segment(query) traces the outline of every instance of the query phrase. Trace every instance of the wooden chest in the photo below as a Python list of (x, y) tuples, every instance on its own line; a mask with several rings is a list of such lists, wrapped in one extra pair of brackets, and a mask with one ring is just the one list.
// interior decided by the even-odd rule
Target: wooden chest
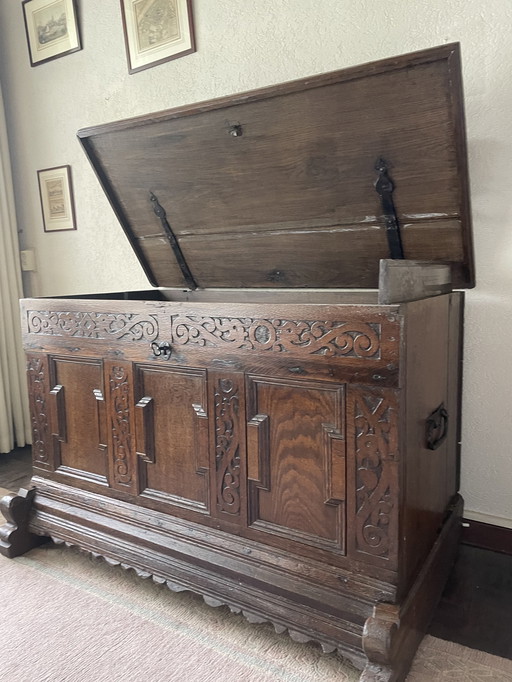
[(464, 128), (458, 45), (447, 46), (210, 102), (81, 131), (78, 135), (121, 223), (156, 290), (132, 295), (22, 301), (22, 319), (34, 433), (34, 487), (2, 501), (9, 523), (0, 530), (0, 550), (14, 557), (49, 536), (131, 567), (177, 590), (190, 589), (257, 622), (267, 620), (301, 641), (316, 640), (328, 651), (337, 649), (363, 669), (361, 680), (403, 680), (444, 584), (456, 549), (462, 504), (458, 491), (462, 318), (463, 293), (451, 291), (446, 273), (457, 288), (474, 286)]

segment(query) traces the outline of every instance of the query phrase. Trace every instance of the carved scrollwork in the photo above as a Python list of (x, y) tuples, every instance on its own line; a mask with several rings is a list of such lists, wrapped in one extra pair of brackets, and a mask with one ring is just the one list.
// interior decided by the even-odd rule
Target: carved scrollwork
[(359, 551), (382, 557), (389, 557), (396, 523), (397, 477), (397, 464), (398, 456), (396, 438), (395, 409), (384, 397), (364, 393), (356, 399), (355, 421), (356, 435), (356, 460), (357, 464), (356, 483), (356, 546)]
[(221, 511), (236, 515), (240, 513), (240, 482), (239, 421), (239, 397), (235, 385), (230, 379), (222, 378), (217, 383), (215, 390), (215, 438), (217, 482), (217, 505)]
[(111, 370), (110, 383), (110, 393), (112, 404), (112, 421), (111, 419), (114, 464), (114, 478), (116, 483), (124, 485), (130, 485), (132, 478), (132, 473), (130, 469), (131, 436), (130, 429), (130, 394), (127, 371), (123, 367), (115, 366)]
[(33, 453), (34, 461), (44, 463), (48, 463), (49, 457), (46, 449), (46, 445), (48, 438), (48, 422), (46, 398), (46, 381), (44, 364), (41, 358), (36, 357), (29, 359), (27, 367), (30, 401), (31, 399), (31, 420), (33, 439)]
[(287, 352), (303, 351), (309, 354), (328, 356), (339, 356), (361, 358), (380, 358), (380, 324), (358, 322), (354, 323), (326, 321), (297, 321), (277, 319), (227, 318), (177, 315), (171, 316), (172, 328), (172, 342), (179, 345), (194, 344), (204, 347), (230, 347), (238, 349), (262, 351)]
[(100, 339), (117, 339), (126, 338), (132, 341), (154, 341), (158, 336), (159, 330), (157, 318), (153, 315), (144, 316), (130, 313), (105, 313), (70, 311), (43, 311), (33, 310), (27, 312), (28, 331), (33, 334), (78, 337)]

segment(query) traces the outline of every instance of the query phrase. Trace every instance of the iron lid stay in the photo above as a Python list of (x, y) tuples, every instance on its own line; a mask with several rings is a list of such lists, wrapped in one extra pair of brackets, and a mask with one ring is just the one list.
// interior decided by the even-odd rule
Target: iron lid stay
[(167, 219), (165, 210), (161, 205), (153, 192), (149, 190), (149, 195), (155, 215), (159, 218), (165, 235), (168, 240), (180, 269), (188, 287), (192, 290), (198, 289), (198, 285), (189, 267), (176, 237)]
[(391, 259), (404, 259), (404, 256), (400, 232), (400, 227), (393, 198), (394, 184), (388, 173), (388, 166), (385, 160), (380, 156), (375, 163), (375, 170), (378, 170), (379, 175), (375, 183), (375, 188), (380, 197), (384, 220), (385, 220), (386, 232)]

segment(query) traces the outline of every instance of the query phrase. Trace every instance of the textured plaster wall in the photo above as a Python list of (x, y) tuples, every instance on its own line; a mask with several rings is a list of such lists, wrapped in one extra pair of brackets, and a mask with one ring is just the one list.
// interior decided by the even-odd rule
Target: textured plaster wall
[[(74, 135), (79, 128), (224, 95), (458, 40), (462, 44), (478, 286), (467, 297), (464, 403), (462, 488), (469, 516), (512, 527), (512, 455), (510, 442), (512, 363), (512, 206), (510, 160), (512, 156), (512, 6), (509, 0), (386, 0), (194, 0), (198, 53), (128, 76), (118, 0), (78, 0), (84, 50), (36, 67), (30, 68), (23, 25), (21, 2), (0, 0), (0, 77), (6, 101), (21, 244), (36, 250), (38, 271), (27, 278), (27, 294), (51, 295), (147, 288), (147, 283)], [(77, 232), (43, 234), (35, 170), (65, 164), (72, 165), (78, 226)]]

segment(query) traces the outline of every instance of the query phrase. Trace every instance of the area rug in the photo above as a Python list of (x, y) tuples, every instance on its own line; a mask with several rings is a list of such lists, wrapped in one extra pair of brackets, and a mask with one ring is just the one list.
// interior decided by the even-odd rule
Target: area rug
[[(200, 597), (186, 592), (174, 593), (164, 586), (71, 549), (49, 543), (11, 561), (0, 556), (0, 678), (24, 682), (179, 682), (301, 682), (356, 682), (359, 673), (337, 654), (323, 655), (317, 646), (294, 643), (286, 634), (277, 635), (270, 624), (251, 625), (240, 615), (233, 614), (225, 607), (208, 607)], [(426, 636), (415, 659), (408, 682), (512, 682), (512, 662)]]

